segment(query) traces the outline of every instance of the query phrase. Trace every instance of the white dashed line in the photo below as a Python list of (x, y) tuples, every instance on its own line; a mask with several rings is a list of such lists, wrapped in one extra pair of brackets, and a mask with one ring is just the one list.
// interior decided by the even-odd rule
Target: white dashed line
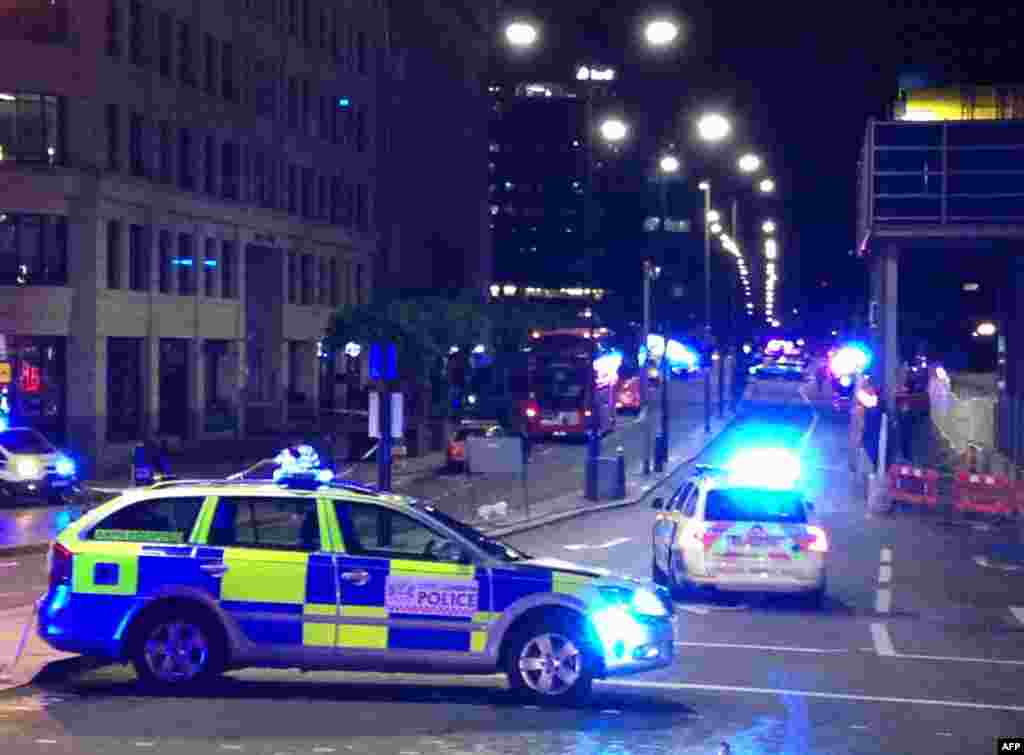
[(688, 612), (693, 613), (699, 615), (708, 615), (711, 609), (703, 606), (682, 605), (678, 607)]
[(867, 725), (859, 724), (854, 724), (849, 726), (851, 727), (849, 728), (854, 729), (861, 730), (865, 730), (869, 728)]
[(774, 697), (784, 697), (788, 696), (873, 703), (898, 703), (916, 705), (1024, 713), (1024, 705), (994, 704), (968, 701), (864, 695), (860, 694), (787, 689), (692, 683), (679, 683), (622, 679), (606, 683), (610, 687), (621, 687), (639, 689), (656, 689), (672, 691), (699, 691), (724, 693), (768, 695)]
[(220, 747), (221, 749), (235, 751), (240, 751), (244, 749), (244, 745), (232, 744), (221, 744)]
[(532, 705), (526, 705), (522, 707), (527, 710), (540, 710), (540, 706)]
[(882, 623), (872, 623), (870, 627), (875, 649), (878, 655), (885, 656), (895, 656), (895, 650), (886, 625)]
[(1004, 571), (1019, 571), (1022, 567), (1018, 565), (1010, 564), (1004, 564), (988, 561), (990, 560), (983, 556), (975, 556), (974, 560), (979, 566), (998, 569)]
[(1024, 623), (1024, 607), (1010, 606), (1009, 609), (1013, 615), (1019, 622)]
[(56, 744), (58, 740), (50, 739), (36, 739), (35, 742), (37, 744)]
[(141, 741), (139, 742), (135, 742), (135, 746), (141, 748), (153, 747), (157, 744), (154, 742), (145, 742)]
[(900, 659), (941, 661), (948, 662), (984, 663), (997, 665), (1024, 666), (1024, 660), (998, 659), (970, 657), (926, 655), (920, 654), (907, 654), (895, 653), (892, 657)]
[(948, 737), (952, 737), (955, 735), (951, 732), (946, 732), (942, 731), (944, 732), (936, 732), (937, 737), (938, 736)]
[(886, 614), (890, 612), (892, 599), (891, 590), (887, 589), (878, 589), (876, 596), (876, 600), (875, 607), (876, 613), (882, 614)]
[(892, 578), (892, 567), (883, 563), (879, 568), (878, 582), (881, 584), (886, 584), (890, 582)]
[(892, 550), (889, 548), (882, 548), (881, 550), (880, 559), (881, 563), (886, 564), (892, 562)]
[(314, 747), (312, 751), (315, 753), (332, 753), (336, 751), (336, 748), (330, 747)]

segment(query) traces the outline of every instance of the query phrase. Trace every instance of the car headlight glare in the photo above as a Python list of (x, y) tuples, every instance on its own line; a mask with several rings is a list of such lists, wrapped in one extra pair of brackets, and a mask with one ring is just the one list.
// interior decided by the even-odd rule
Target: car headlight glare
[(67, 457), (62, 456), (57, 459), (55, 467), (58, 475), (62, 477), (73, 477), (76, 472), (76, 466), (73, 460)]
[(18, 475), (23, 478), (35, 478), (39, 476), (41, 471), (41, 466), (37, 460), (29, 458), (17, 460), (16, 469)]
[(632, 610), (638, 614), (646, 616), (659, 617), (668, 616), (668, 610), (663, 601), (651, 591), (647, 589), (638, 589), (633, 594), (631, 605)]

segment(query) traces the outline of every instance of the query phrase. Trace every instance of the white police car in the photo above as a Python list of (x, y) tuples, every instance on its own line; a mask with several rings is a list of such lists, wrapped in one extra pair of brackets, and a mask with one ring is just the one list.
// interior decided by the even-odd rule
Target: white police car
[(656, 669), (672, 663), (674, 641), (670, 598), (663, 589), (587, 567), (527, 555), (456, 520), (428, 504), (332, 478), (330, 470), (320, 469), (313, 449), (300, 448), (283, 455), (275, 480), (173, 481), (131, 491), (91, 511), (65, 529), (52, 546), (49, 561), (50, 587), (39, 603), (38, 633), (57, 650), (132, 661), (142, 682), (166, 689), (192, 686), (228, 669), (250, 666), (409, 672), (506, 674), (513, 689), (543, 703), (584, 698), (594, 678)]
[(34, 497), (60, 500), (74, 488), (76, 480), (76, 466), (72, 459), (58, 450), (49, 440), (35, 429), (24, 427), (13, 427), (0, 432), (0, 502), (13, 502), (22, 497)]
[(657, 514), (652, 533), (652, 577), (655, 582), (679, 591), (688, 587), (711, 587), (725, 591), (778, 592), (803, 594), (816, 606), (823, 605), (826, 588), (827, 534), (821, 526), (812, 523), (813, 505), (806, 501), (797, 484), (800, 476), (798, 460), (788, 452), (765, 449), (742, 454), (725, 468), (699, 467), (696, 475), (683, 484), (666, 504), (660, 497), (652, 502)]

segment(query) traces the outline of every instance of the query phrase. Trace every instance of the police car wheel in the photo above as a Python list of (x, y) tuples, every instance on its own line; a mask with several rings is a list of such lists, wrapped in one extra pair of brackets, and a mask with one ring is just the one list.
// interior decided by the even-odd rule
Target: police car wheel
[(146, 618), (133, 635), (132, 661), (140, 681), (145, 686), (167, 690), (184, 688), (208, 681), (222, 672), (225, 654), (221, 630), (213, 620), (198, 610), (186, 608), (176, 609), (159, 610)]
[(573, 704), (585, 700), (592, 688), (595, 660), (585, 641), (586, 634), (580, 622), (561, 617), (531, 624), (518, 633), (511, 644), (506, 663), (506, 672), (513, 692), (540, 704)]

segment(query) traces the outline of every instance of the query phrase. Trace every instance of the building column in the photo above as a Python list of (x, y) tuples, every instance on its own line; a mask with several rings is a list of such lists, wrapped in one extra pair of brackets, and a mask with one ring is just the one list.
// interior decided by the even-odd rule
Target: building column
[[(237, 297), (238, 310), (236, 329), (236, 338), (230, 347), (234, 358), (234, 389), (232, 396), (237, 425), (237, 437), (244, 437), (247, 431), (248, 390), (249, 378), (247, 343), (248, 334), (247, 319), (247, 257), (249, 245), (252, 241), (252, 231), (241, 231), (235, 235), (235, 290)], [(218, 273), (218, 287), (222, 284)], [(220, 255), (220, 245), (218, 241), (218, 255)], [(219, 287), (218, 293), (223, 293)]]
[(189, 378), (190, 382), (189, 391), (189, 440), (199, 440), (205, 435), (206, 384), (206, 364), (205, 339), (196, 336), (189, 344)]
[(281, 247), (279, 262), (281, 273), (278, 295), (281, 297), (283, 318), (280, 324), (280, 339), (275, 346), (272, 340), (267, 349), (268, 355), (272, 361), (271, 366), (272, 373), (276, 376), (273, 386), (274, 393), (280, 404), (280, 426), (287, 427), (289, 419), (289, 408), (288, 393), (291, 386), (290, 375), (288, 328), (287, 324), (289, 309), (289, 286), (294, 284), (299, 286), (299, 296), (301, 296), (301, 264), (298, 279), (294, 282), (289, 279), (289, 262), (291, 250)]
[(160, 433), (160, 337), (152, 334), (143, 339), (142, 369), (143, 379), (143, 438), (150, 439)]

